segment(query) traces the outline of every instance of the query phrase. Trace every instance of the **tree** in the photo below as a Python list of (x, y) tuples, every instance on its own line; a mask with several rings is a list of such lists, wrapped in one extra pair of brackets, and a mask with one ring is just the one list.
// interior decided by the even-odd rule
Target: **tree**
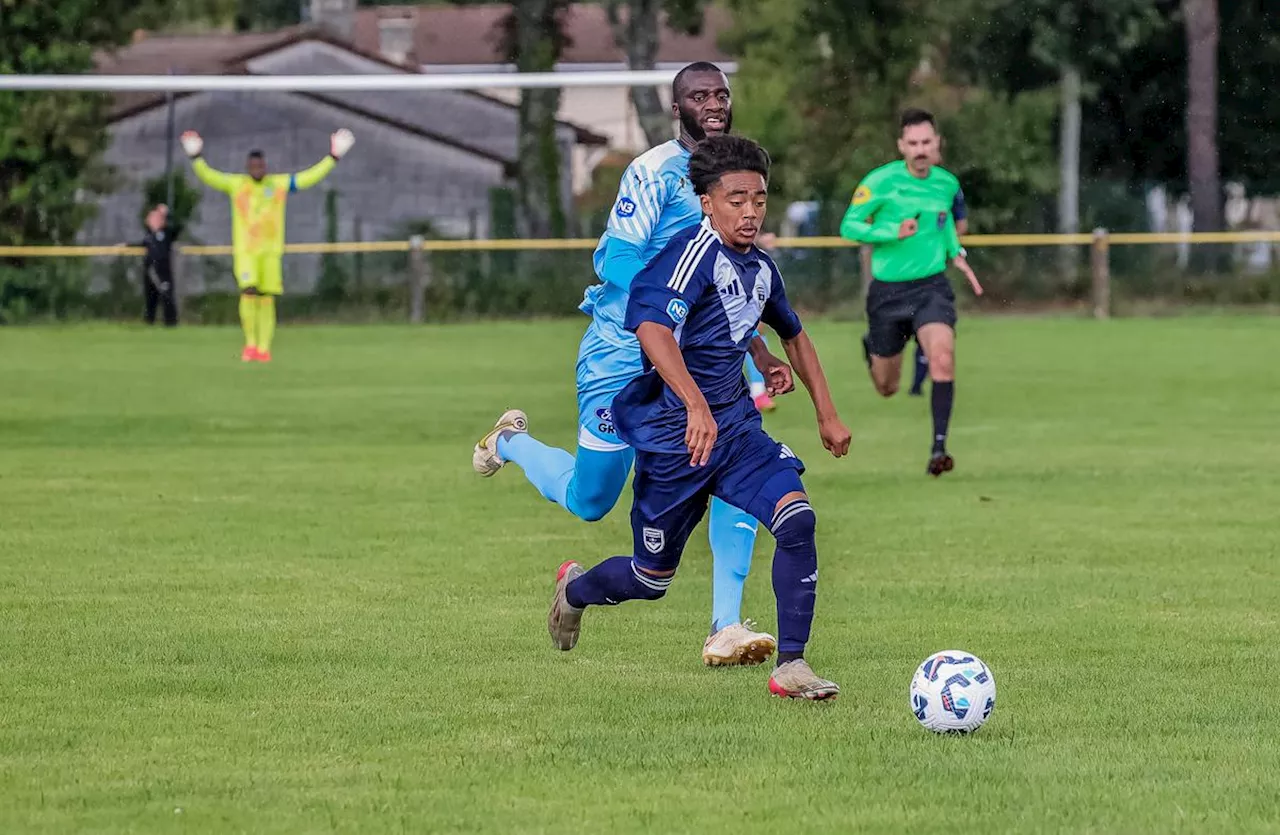
[(1187, 146), (1187, 167), (1195, 232), (1221, 231), (1223, 205), (1219, 178), (1217, 89), (1218, 75), (1219, 18), (1217, 0), (1183, 0), (1182, 4), (1187, 37), (1187, 78), (1188, 100), (1186, 112)]
[[(650, 70), (655, 68), (664, 13), (668, 28), (691, 35), (702, 31), (704, 0), (604, 0), (604, 6), (617, 46), (625, 51), (629, 70)], [(671, 112), (664, 104), (658, 87), (632, 86), (630, 95), (648, 144), (653, 147), (671, 139), (673, 134)]]
[[(524, 235), (535, 237), (564, 237), (568, 227), (566, 211), (562, 198), (559, 150), (556, 131), (561, 92), (559, 88), (525, 89), (521, 91), (519, 107), (519, 128), (517, 174), (521, 221)], [(519, 72), (552, 72), (567, 42), (562, 21), (569, 5), (569, 0), (517, 0), (504, 23), (504, 46)]]
[[(1050, 73), (1059, 96), (1058, 120), (1059, 176), (1056, 230), (1064, 235), (1079, 232), (1082, 134), (1082, 102), (1092, 82), (1105, 72), (1119, 69), (1118, 57), (1161, 25), (1154, 0), (975, 0), (959, 33), (970, 64), (979, 68), (978, 79), (997, 89), (1009, 89), (1032, 73)], [(1059, 249), (1063, 274), (1074, 276), (1079, 253), (1069, 246)]]
[[(111, 184), (110, 172), (101, 160), (109, 141), (106, 126), (110, 97), (99, 94), (31, 92), (0, 92), (0, 239), (3, 244), (70, 244), (93, 211), (93, 202), (82, 197), (105, 192)], [(153, 6), (129, 0), (5, 0), (0, 5), (0, 73), (82, 73), (92, 69), (94, 50), (124, 44), (135, 28), (148, 24)]]

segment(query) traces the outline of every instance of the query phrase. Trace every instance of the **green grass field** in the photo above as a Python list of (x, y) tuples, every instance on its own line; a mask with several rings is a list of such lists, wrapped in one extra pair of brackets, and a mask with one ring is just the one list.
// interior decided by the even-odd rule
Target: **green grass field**
[[(777, 832), (1280, 831), (1280, 701), (1275, 690), (1280, 602), (1280, 390), (1274, 368), (1280, 337), (1274, 318), (1208, 317), (1161, 320), (966, 320), (952, 446), (959, 469), (937, 482), (923, 476), (929, 436), (927, 400), (876, 400), (862, 368), (855, 325), (820, 321), (810, 327), (855, 440), (852, 457), (837, 462), (821, 451), (806, 394), (790, 395), (765, 425), (804, 457), (818, 518), (822, 581), (810, 659), (844, 688), (835, 704), (783, 703), (766, 695), (767, 669), (704, 670), (698, 658), (710, 613), (710, 557), (699, 532), (665, 601), (588, 612), (578, 649), (564, 655), (551, 649), (544, 622), (556, 565), (569, 556), (592, 562), (630, 547), (626, 507), (588, 526), (541, 500), (513, 466), (488, 482), (470, 472), (470, 445), (505, 406), (522, 406), (543, 438), (566, 445), (575, 437), (572, 363), (581, 321), (407, 328), (281, 327), (272, 366), (240, 366), (237, 332), (226, 327), (159, 332), (104, 326), (0, 331), (0, 832)], [(982, 655), (998, 678), (999, 704), (988, 726), (970, 738), (935, 737), (919, 728), (906, 703), (910, 674), (927, 653), (957, 647)], [(767, 534), (747, 591), (747, 613), (774, 629)]]

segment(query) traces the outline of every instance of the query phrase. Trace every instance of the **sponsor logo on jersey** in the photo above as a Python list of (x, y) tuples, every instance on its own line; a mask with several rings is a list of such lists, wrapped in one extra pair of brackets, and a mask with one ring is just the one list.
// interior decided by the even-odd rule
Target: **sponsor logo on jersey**
[(637, 207), (635, 202), (629, 198), (623, 197), (618, 202), (616, 211), (618, 216), (625, 218), (630, 217), (634, 215)]
[(667, 306), (666, 311), (674, 323), (679, 324), (683, 322), (689, 313), (689, 307), (687, 303), (680, 299), (672, 299)]
[(596, 410), (595, 414), (598, 421), (597, 430), (604, 434), (616, 434), (614, 423), (610, 409), (604, 408)]

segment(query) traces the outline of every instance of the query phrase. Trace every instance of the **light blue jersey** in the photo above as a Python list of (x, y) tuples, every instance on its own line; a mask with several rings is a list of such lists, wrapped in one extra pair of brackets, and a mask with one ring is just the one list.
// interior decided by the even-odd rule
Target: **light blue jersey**
[(580, 420), (579, 445), (598, 451), (613, 451), (627, 448), (616, 436), (611, 410), (613, 397), (642, 372), (641, 351), (636, 337), (625, 329), (624, 324), (631, 282), (678, 232), (696, 225), (702, 220), (701, 204), (688, 178), (688, 163), (691, 153), (678, 140), (654, 147), (634, 160), (623, 174), (617, 198), (593, 258), (595, 270), (602, 282), (587, 289), (581, 309), (593, 318), (583, 338), (576, 367)]
[(634, 160), (623, 174), (617, 198), (593, 257), (594, 268), (602, 283), (587, 289), (581, 309), (594, 317), (593, 326), (605, 340), (624, 346), (635, 345), (635, 337), (623, 328), (631, 281), (665, 246), (675, 234), (700, 222), (702, 217), (701, 203), (688, 178), (688, 164), (691, 154), (677, 139), (654, 147)]

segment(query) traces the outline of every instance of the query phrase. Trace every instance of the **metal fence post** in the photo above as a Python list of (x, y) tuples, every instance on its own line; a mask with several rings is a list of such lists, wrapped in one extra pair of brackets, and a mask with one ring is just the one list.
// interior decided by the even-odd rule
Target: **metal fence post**
[(1091, 246), (1091, 292), (1093, 307), (1093, 314), (1096, 319), (1106, 319), (1110, 317), (1111, 307), (1111, 289), (1109, 263), (1109, 232), (1103, 228), (1096, 228), (1093, 232), (1093, 238)]
[(412, 324), (422, 324), (425, 314), (425, 288), (429, 278), (428, 274), (429, 270), (425, 253), (423, 249), (424, 239), (423, 235), (413, 235), (410, 240), (410, 273), (409, 280), (410, 304), (409, 319)]

